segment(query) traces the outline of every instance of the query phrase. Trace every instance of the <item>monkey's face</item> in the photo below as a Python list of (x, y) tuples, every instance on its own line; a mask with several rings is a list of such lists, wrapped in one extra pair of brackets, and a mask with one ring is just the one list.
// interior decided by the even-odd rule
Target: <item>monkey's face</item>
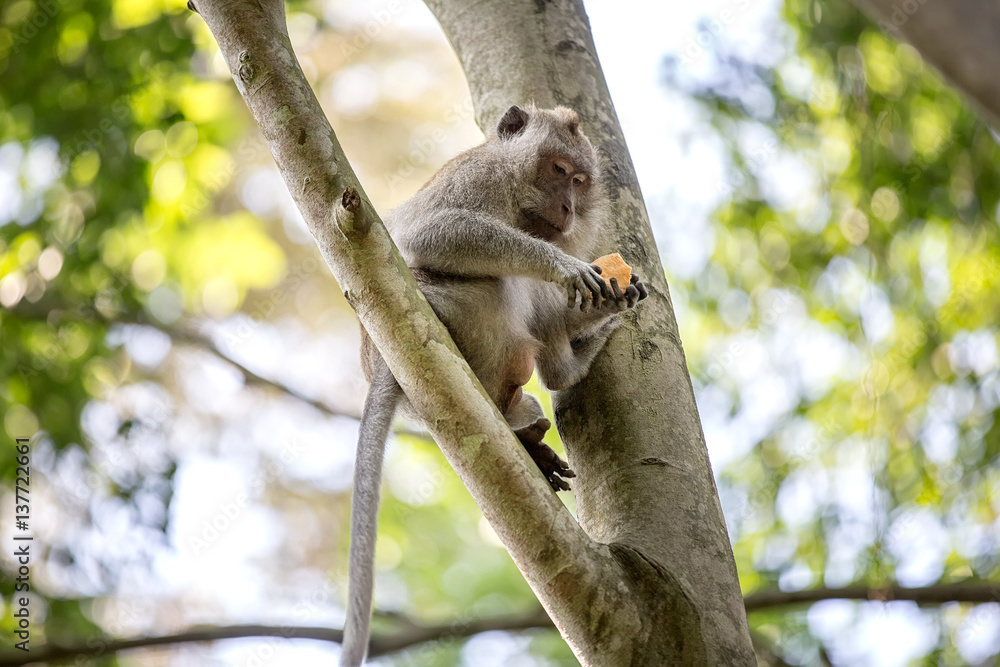
[(599, 162), (593, 146), (580, 129), (580, 119), (575, 111), (562, 107), (549, 110), (532, 107), (526, 110), (514, 105), (507, 110), (498, 124), (494, 145), (504, 160), (509, 160), (512, 168), (512, 193), (521, 214), (520, 226), (523, 230), (541, 239), (563, 246), (569, 244), (568, 238), (575, 226), (586, 226), (591, 213), (588, 204), (599, 192)]
[(522, 209), (526, 222), (525, 231), (545, 240), (553, 242), (570, 233), (581, 209), (585, 209), (591, 182), (591, 176), (569, 156), (564, 154), (540, 156), (536, 168), (536, 173), (533, 184), (522, 200)]

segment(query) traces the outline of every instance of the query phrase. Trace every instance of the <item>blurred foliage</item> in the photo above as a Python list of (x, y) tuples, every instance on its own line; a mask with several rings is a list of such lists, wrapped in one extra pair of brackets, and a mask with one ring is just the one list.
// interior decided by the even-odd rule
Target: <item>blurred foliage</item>
[[(43, 538), (33, 552), (33, 646), (46, 637), (58, 640), (98, 635), (98, 629), (81, 594), (109, 589), (123, 560), (144, 560), (150, 556), (146, 547), (93, 560), (93, 546), (79, 539), (101, 504), (119, 508), (137, 535), (164, 531), (174, 465), (168, 458), (117, 468), (111, 474), (94, 478), (95, 503), (79, 505), (61, 522), (46, 510), (45, 485), (38, 473), (60, 465), (80, 483), (97, 468), (85, 452), (89, 444), (81, 426), (85, 407), (130, 377), (131, 360), (108, 343), (109, 324), (121, 313), (138, 313), (153, 285), (141, 287), (132, 279), (130, 263), (142, 252), (157, 246), (146, 234), (151, 226), (179, 229), (185, 224), (168, 207), (151, 200), (148, 173), (155, 167), (131, 150), (137, 139), (150, 131), (171, 136), (172, 161), (195, 163), (190, 135), (195, 129), (185, 118), (179, 93), (194, 81), (187, 64), (194, 50), (182, 2), (157, 3), (15, 0), (0, 9), (0, 279), (0, 413), (4, 414), (3, 451), (9, 453), (14, 437), (34, 437), (32, 475), (32, 531)], [(14, 460), (7, 455), (0, 457), (0, 475), (5, 490), (12, 487)], [(116, 238), (142, 236), (127, 253), (119, 250)], [(65, 487), (49, 495), (83, 500), (77, 488)], [(75, 573), (80, 582), (74, 585), (55, 585), (60, 573)], [(3, 625), (9, 647), (12, 609), (7, 607)], [(13, 582), (5, 576), (0, 586), (5, 596), (12, 594)], [(203, 129), (206, 148), (215, 140), (208, 126)], [(129, 440), (124, 414), (119, 439)], [(193, 179), (185, 189), (195, 193), (200, 185)]]
[[(712, 433), (725, 453), (720, 486), (744, 591), (855, 583), (921, 585), (972, 579), (1000, 580), (1000, 437), (996, 419), (1000, 396), (997, 324), (1000, 320), (1000, 182), (997, 135), (911, 48), (880, 32), (848, 3), (819, 0), (786, 0), (788, 50), (776, 63), (744, 59), (719, 39), (706, 50), (710, 74), (696, 78), (678, 61), (667, 62), (668, 85), (693, 95), (725, 146), (732, 168), (719, 190), (724, 202), (715, 214), (716, 246), (710, 262), (686, 290), (691, 311), (682, 332), (705, 421), (726, 424)], [(752, 614), (751, 624), (788, 651), (786, 658), (797, 664), (818, 664), (822, 642), (810, 633), (822, 625), (819, 614)], [(922, 664), (962, 664), (955, 642), (966, 613), (940, 615), (939, 636), (929, 638)], [(847, 665), (849, 633), (824, 647)]]

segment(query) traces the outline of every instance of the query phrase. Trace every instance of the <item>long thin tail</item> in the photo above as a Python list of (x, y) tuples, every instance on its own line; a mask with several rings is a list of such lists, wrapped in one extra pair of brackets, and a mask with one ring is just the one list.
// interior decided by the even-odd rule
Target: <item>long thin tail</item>
[(403, 392), (380, 356), (372, 374), (370, 387), (361, 419), (355, 469), (352, 505), (352, 528), (349, 561), (349, 594), (347, 615), (340, 659), (340, 667), (357, 667), (363, 663), (368, 648), (374, 580), (374, 559), (384, 450), (392, 420)]

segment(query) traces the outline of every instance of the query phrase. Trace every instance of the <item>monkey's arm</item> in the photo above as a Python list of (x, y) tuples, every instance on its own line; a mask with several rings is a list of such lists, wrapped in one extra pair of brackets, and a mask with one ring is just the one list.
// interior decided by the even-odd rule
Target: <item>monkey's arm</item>
[(558, 284), (567, 291), (569, 307), (575, 306), (579, 294), (581, 311), (589, 311), (612, 293), (599, 274), (599, 269), (562, 251), (553, 244), (526, 234), (487, 214), (461, 209), (444, 209), (422, 218), (418, 224), (395, 230), (393, 236), (408, 264), (413, 268), (453, 275), (476, 277), (494, 277), (521, 276)]

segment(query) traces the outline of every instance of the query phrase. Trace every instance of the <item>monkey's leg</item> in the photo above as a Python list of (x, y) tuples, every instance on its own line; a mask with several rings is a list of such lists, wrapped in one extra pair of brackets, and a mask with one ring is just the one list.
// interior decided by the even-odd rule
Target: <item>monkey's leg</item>
[(523, 393), (521, 400), (510, 409), (505, 417), (527, 451), (555, 491), (570, 490), (570, 485), (562, 478), (571, 478), (576, 476), (565, 461), (558, 456), (553, 449), (542, 441), (545, 434), (551, 426), (551, 422), (545, 416), (536, 397)]
[(612, 317), (597, 326), (588, 330), (576, 332), (572, 339), (569, 332), (564, 330), (549, 338), (537, 360), (539, 374), (546, 387), (551, 390), (561, 390), (576, 384), (587, 374), (595, 356), (604, 346), (609, 336), (621, 323), (620, 317)]

